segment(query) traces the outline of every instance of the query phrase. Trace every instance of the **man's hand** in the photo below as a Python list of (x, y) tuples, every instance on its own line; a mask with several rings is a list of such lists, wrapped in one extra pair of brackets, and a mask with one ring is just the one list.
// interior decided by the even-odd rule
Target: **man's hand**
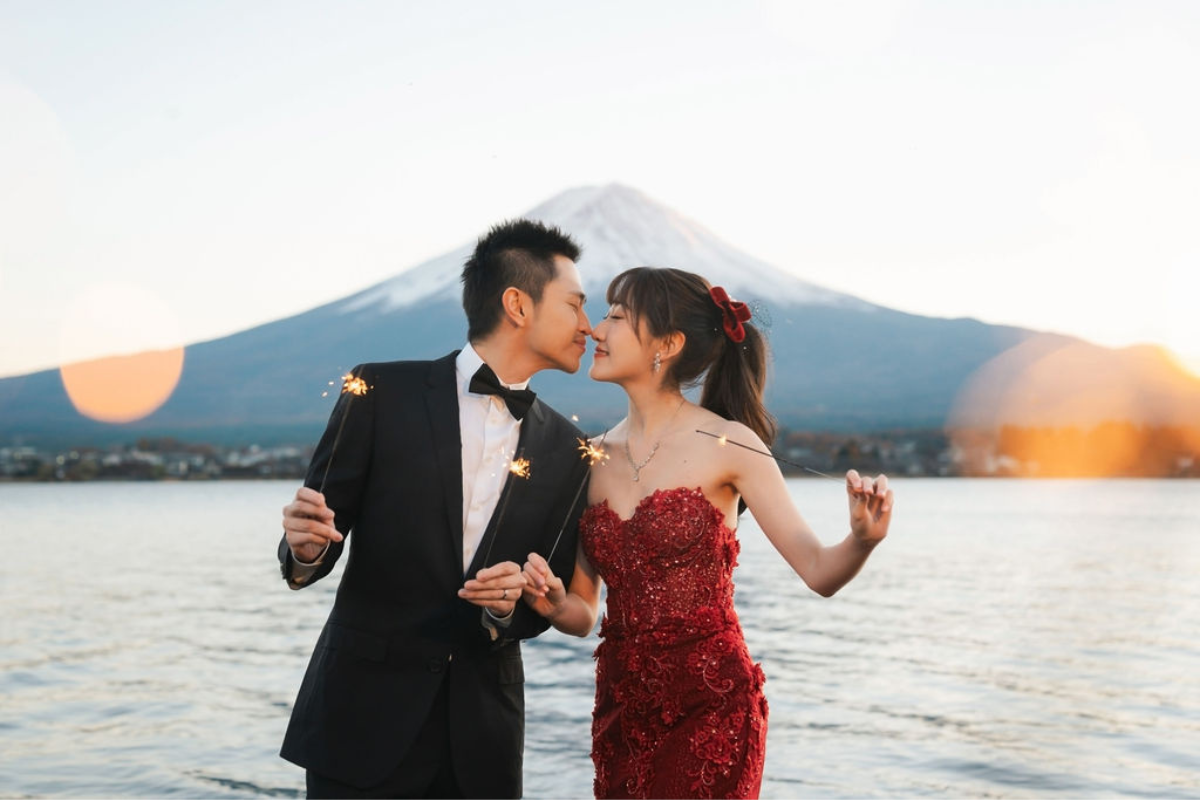
[(323, 495), (307, 487), (301, 487), (297, 492), (294, 500), (283, 508), (283, 523), (286, 539), (294, 557), (301, 562), (311, 563), (319, 557), (331, 541), (341, 542), (343, 535), (333, 526), (334, 512), (327, 506)]
[(481, 570), (477, 573), (475, 578), (467, 581), (458, 593), (459, 597), (483, 608), (488, 609), (498, 618), (503, 618), (511, 614), (525, 587), (525, 578), (519, 566), (515, 562), (505, 561)]
[(846, 482), (850, 514), (851, 530), (857, 541), (865, 547), (872, 548), (886, 537), (894, 504), (894, 492), (888, 488), (888, 478), (882, 474), (875, 478), (861, 477), (854, 469), (846, 473)]
[(552, 619), (560, 613), (565, 606), (566, 600), (566, 590), (562, 579), (554, 575), (547, 561), (536, 553), (530, 553), (524, 568), (526, 583), (524, 599), (541, 616)]

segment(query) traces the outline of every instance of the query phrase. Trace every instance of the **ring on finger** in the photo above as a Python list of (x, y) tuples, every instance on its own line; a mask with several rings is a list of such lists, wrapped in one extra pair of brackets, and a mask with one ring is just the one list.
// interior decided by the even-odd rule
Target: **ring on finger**
[(508, 590), (506, 587), (503, 591), (502, 598), (507, 601), (507, 596)]

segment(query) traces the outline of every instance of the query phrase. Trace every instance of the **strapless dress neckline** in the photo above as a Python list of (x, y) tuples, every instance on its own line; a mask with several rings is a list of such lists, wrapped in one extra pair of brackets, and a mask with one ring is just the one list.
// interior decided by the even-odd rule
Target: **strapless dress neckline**
[(709, 507), (716, 516), (718, 525), (733, 534), (737, 530), (729, 527), (725, 522), (725, 515), (702, 491), (700, 487), (692, 488), (681, 486), (668, 489), (658, 489), (639, 500), (630, 516), (626, 518), (621, 517), (619, 513), (610, 507), (606, 498), (586, 509), (595, 513), (607, 512), (621, 524), (629, 524), (635, 521), (644, 509), (651, 507), (654, 500), (664, 498), (670, 495), (689, 495), (699, 498)]

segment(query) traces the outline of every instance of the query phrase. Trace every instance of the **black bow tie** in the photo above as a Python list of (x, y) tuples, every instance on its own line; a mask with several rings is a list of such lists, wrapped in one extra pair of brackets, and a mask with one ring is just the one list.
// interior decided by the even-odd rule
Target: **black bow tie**
[(483, 364), (476, 372), (469, 383), (469, 391), (478, 394), (498, 395), (503, 400), (514, 418), (518, 420), (522, 419), (534, 402), (536, 395), (533, 391), (526, 389), (513, 390), (502, 385), (494, 372), (487, 364)]

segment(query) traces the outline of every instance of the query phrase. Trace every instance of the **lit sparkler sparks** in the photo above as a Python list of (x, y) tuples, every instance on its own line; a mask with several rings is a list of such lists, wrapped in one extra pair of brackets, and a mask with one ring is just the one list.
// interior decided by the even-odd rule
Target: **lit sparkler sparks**
[(531, 473), (531, 463), (528, 459), (518, 458), (511, 461), (508, 468), (511, 473), (518, 477), (528, 479)]
[[(323, 494), (327, 479), (349, 412), (350, 404), (355, 396), (365, 396), (370, 388), (362, 378), (350, 372), (342, 376), (342, 388), (341, 393), (353, 395), (345, 403), (334, 440), (318, 491)], [(330, 385), (334, 385), (334, 381), (329, 381)], [(327, 390), (322, 396), (327, 396)]]
[(582, 439), (576, 439), (580, 443), (577, 449), (582, 453), (581, 458), (585, 459), (589, 461), (589, 466), (594, 466), (600, 462), (608, 460), (609, 456), (605, 450), (598, 446), (592, 445), (589, 441)]
[(728, 436), (716, 434), (696, 428), (695, 432), (715, 438), (719, 446), (733, 445), (774, 459), (778, 462), (783, 463), (822, 477), (839, 482), (843, 481), (833, 476), (783, 458), (767, 451), (760, 450), (754, 447), (728, 440)]
[[(341, 393), (349, 393), (358, 396), (364, 395), (368, 392), (369, 388), (365, 381), (359, 377), (355, 376), (351, 373), (342, 376), (342, 386)], [(323, 391), (321, 397), (328, 397), (329, 390)], [(336, 381), (329, 381), (328, 386), (334, 386)]]
[[(599, 445), (594, 445), (583, 439), (577, 439), (582, 460), (588, 461), (589, 467), (601, 465), (610, 458), (602, 446), (607, 436), (607, 431), (601, 436)], [(584, 476), (570, 504), (567, 508), (567, 515), (564, 519), (546, 561), (549, 563), (553, 557), (565, 529), (570, 519), (573, 510), (587, 481), (589, 472), (585, 471)]]
[(355, 376), (351, 373), (348, 373), (342, 377), (343, 384), (342, 389), (342, 393), (349, 393), (358, 396), (363, 396), (368, 392), (369, 388), (365, 381), (360, 377)]

